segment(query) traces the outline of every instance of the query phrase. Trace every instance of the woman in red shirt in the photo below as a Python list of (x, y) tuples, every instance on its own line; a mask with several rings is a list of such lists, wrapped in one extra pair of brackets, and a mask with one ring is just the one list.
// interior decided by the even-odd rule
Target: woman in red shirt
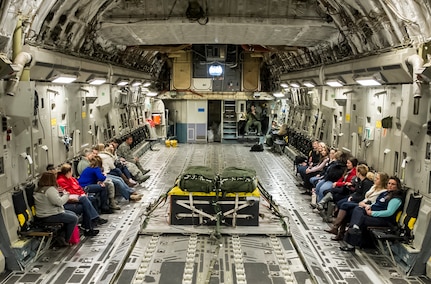
[(72, 169), (71, 165), (66, 163), (61, 166), (60, 170), (57, 175), (57, 182), (59, 186), (65, 190), (70, 193), (69, 201), (64, 207), (69, 207), (68, 209), (73, 211), (74, 206), (73, 205), (74, 203), (78, 203), (82, 205), (83, 213), (82, 227), (84, 228), (84, 235), (89, 236), (94, 236), (98, 234), (99, 230), (93, 229), (93, 222), (97, 224), (103, 224), (107, 223), (107, 219), (100, 218), (98, 213), (91, 202), (88, 198), (86, 193), (79, 184), (77, 180), (72, 175)]

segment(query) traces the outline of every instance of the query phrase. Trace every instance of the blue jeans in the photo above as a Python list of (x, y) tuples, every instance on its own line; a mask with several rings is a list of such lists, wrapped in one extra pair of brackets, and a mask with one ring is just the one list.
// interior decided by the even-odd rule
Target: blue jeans
[(108, 174), (107, 177), (109, 177), (112, 181), (114, 183), (115, 189), (119, 191), (122, 196), (127, 200), (131, 199), (130, 198), (130, 196), (133, 191), (123, 180), (123, 179), (119, 177), (114, 175)]
[(322, 179), (322, 176), (314, 176), (312, 177), (311, 177), (309, 181), (312, 186), (315, 187), (316, 187), (317, 183)]
[(93, 220), (99, 217), (99, 215), (92, 203), (88, 198), (87, 196), (80, 196), (77, 203), (67, 203), (63, 206), (67, 209), (74, 212), (78, 215), (83, 213), (82, 220), (82, 227), (86, 229), (93, 229), (93, 227), (92, 220)]
[(321, 180), (317, 183), (316, 188), (316, 192), (317, 202), (318, 202), (322, 199), (324, 195), (324, 191), (329, 190), (333, 187), (332, 186), (333, 182), (324, 180)]
[(358, 225), (361, 229), (365, 228), (369, 226), (376, 227), (386, 227), (391, 225), (391, 217), (374, 217), (367, 215), (365, 209), (361, 207), (357, 206), (353, 210), (352, 216), (350, 220), (350, 228), (354, 225)]
[(97, 184), (91, 184), (86, 186), (85, 186), (84, 190), (88, 193), (97, 193), (100, 195), (101, 207), (102, 210), (109, 210), (108, 200), (107, 189), (106, 187), (102, 187), (101, 185)]
[(78, 222), (78, 218), (76, 214), (74, 212), (67, 210), (66, 210), (62, 213), (46, 217), (40, 218), (43, 222), (50, 223), (63, 223), (63, 229), (65, 233), (65, 238), (66, 242), (70, 242), (69, 241), (74, 229)]
[(298, 172), (301, 176), (302, 178), (302, 175), (305, 175), (305, 172), (308, 167), (308, 165), (302, 166), (304, 165), (298, 165), (297, 168), (297, 174)]
[(127, 167), (123, 165), (121, 168), (119, 167), (113, 169), (107, 174), (112, 175), (114, 175), (120, 177), (123, 173), (128, 179), (132, 178), (132, 176), (130, 172)]

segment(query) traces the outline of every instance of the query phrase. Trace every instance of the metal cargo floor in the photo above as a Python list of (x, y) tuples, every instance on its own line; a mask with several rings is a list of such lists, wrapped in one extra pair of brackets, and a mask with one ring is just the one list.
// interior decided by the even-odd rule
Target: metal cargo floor
[[(37, 262), (29, 263), (24, 272), (13, 272), (3, 276), (0, 283), (163, 283), (316, 283), (431, 283), (426, 278), (407, 277), (401, 269), (392, 265), (389, 259), (373, 250), (367, 251), (358, 250), (354, 253), (340, 251), (338, 242), (330, 241), (330, 235), (322, 231), (329, 226), (309, 208), (310, 197), (302, 195), (296, 185), (298, 181), (294, 175), (292, 161), (285, 155), (274, 154), (268, 150), (261, 152), (249, 152), (250, 145), (236, 144), (180, 144), (175, 148), (168, 148), (160, 144), (153, 147), (160, 151), (147, 151), (141, 158), (141, 162), (150, 170), (151, 177), (139, 191), (146, 194), (140, 203), (121, 202), (122, 210), (114, 214), (104, 215), (110, 222), (100, 227), (101, 232), (97, 237), (83, 238), (80, 244), (74, 247), (47, 251)], [(280, 206), (288, 218), (291, 237), (281, 236), (265, 232), (254, 233), (261, 228), (244, 227), (242, 232), (230, 228), (228, 233), (216, 238), (209, 233), (202, 233), (193, 226), (179, 227), (169, 227), (165, 216), (167, 205), (154, 218), (157, 222), (148, 227), (146, 232), (141, 226), (147, 217), (146, 208), (172, 187), (177, 176), (189, 165), (207, 165), (219, 172), (227, 166), (255, 167), (260, 182)]]

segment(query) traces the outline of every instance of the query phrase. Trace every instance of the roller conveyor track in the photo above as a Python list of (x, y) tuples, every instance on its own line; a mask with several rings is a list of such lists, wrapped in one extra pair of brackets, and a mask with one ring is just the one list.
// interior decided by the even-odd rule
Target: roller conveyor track
[[(109, 223), (100, 227), (101, 233), (96, 237), (83, 239), (79, 245), (71, 248), (47, 251), (37, 262), (27, 264), (25, 272), (14, 272), (1, 279), (1, 283), (190, 283), (377, 283), (430, 283), (419, 277), (408, 277), (390, 262), (388, 258), (373, 251), (340, 252), (338, 243), (330, 240), (330, 235), (323, 231), (328, 225), (322, 222), (321, 217), (313, 213), (309, 206), (310, 198), (301, 194), (296, 185), (298, 181), (292, 172), (293, 166), (287, 156), (275, 154), (269, 151), (259, 152), (249, 152), (250, 147), (242, 145), (202, 144), (180, 144), (178, 148), (165, 148), (159, 144), (160, 151), (148, 151), (140, 159), (146, 168), (151, 168), (151, 177), (145, 189), (138, 189), (146, 195), (140, 203), (121, 203), (123, 210), (119, 213), (103, 216), (109, 218)], [(260, 183), (278, 206), (281, 215), (288, 216), (290, 233), (293, 237), (259, 234), (247, 234), (246, 230), (253, 231), (258, 227), (241, 228), (245, 232), (224, 234), (215, 239), (210, 233), (212, 228), (208, 227), (209, 234), (203, 234), (197, 230), (189, 230), (176, 226), (170, 229), (179, 231), (173, 234), (150, 232), (142, 235), (141, 225), (148, 216), (146, 208), (171, 188), (177, 176), (189, 165), (208, 165), (219, 171), (228, 166), (251, 167), (256, 169)], [(167, 222), (166, 210), (157, 217), (161, 225)]]

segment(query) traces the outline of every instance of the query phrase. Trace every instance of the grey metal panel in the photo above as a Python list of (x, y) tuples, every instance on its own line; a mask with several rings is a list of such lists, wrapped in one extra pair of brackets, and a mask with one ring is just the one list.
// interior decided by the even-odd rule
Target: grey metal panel
[(181, 283), (180, 279), (182, 279), (184, 270), (185, 264), (184, 262), (165, 262), (161, 264), (159, 284), (164, 284)]

